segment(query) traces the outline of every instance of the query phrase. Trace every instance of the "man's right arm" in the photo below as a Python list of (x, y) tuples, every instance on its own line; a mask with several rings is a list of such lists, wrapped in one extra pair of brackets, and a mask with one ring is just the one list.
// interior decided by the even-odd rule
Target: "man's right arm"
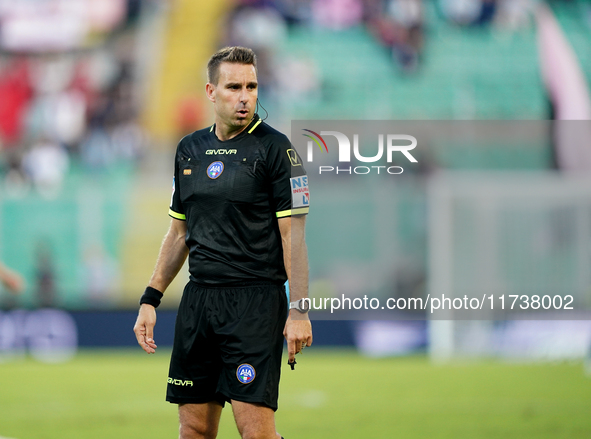
[(189, 251), (185, 243), (186, 232), (187, 232), (186, 222), (178, 219), (172, 218), (170, 227), (163, 241), (158, 257), (155, 269), (150, 281), (149, 286), (163, 293), (181, 269), (188, 255)]
[[(157, 263), (150, 281), (149, 286), (163, 293), (181, 269), (188, 255), (189, 251), (185, 243), (186, 231), (186, 222), (173, 218), (171, 221), (170, 227), (164, 239), (158, 255)], [(153, 338), (153, 331), (156, 321), (156, 312), (154, 306), (144, 303), (140, 307), (134, 330), (138, 343), (147, 353), (155, 353), (156, 345)]]

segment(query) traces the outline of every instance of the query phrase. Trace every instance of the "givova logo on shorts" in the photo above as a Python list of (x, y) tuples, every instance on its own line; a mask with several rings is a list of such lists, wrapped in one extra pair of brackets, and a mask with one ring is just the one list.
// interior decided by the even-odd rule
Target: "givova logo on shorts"
[(242, 383), (245, 384), (251, 383), (255, 378), (256, 374), (254, 367), (249, 364), (241, 364), (237, 369), (236, 375), (238, 380)]
[(181, 386), (188, 386), (192, 387), (193, 386), (193, 382), (189, 380), (185, 380), (175, 379), (169, 377), (168, 380), (168, 384), (171, 384)]

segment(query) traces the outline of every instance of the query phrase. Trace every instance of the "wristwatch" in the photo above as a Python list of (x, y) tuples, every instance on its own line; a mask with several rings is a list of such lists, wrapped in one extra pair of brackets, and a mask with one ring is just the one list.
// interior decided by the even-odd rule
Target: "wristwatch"
[(301, 313), (303, 314), (308, 312), (310, 308), (310, 299), (308, 298), (303, 298), (293, 302), (290, 302), (290, 305), (289, 309), (295, 309)]

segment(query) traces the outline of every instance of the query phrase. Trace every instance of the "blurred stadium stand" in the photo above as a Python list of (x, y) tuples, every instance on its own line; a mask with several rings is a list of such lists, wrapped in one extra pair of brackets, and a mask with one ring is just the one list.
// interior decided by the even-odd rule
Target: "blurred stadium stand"
[(304, 102), (293, 110), (300, 119), (440, 119), (545, 119), (547, 107), (538, 69), (535, 32), (531, 28), (514, 34), (500, 35), (487, 29), (476, 28), (462, 30), (445, 22), (431, 4), (426, 17), (426, 41), (421, 65), (414, 74), (405, 76), (396, 71), (388, 52), (378, 44), (368, 30), (363, 27), (345, 30), (337, 33), (326, 30), (302, 27), (291, 33), (285, 47), (287, 53), (302, 53), (311, 58), (321, 72), (323, 100), (309, 104)]
[(170, 140), (182, 138), (186, 133), (208, 124), (209, 108), (204, 105), (204, 85), (207, 81), (205, 65), (215, 48), (220, 34), (219, 23), (230, 3), (226, 0), (211, 2), (186, 0), (177, 0), (162, 12), (165, 22), (162, 26), (161, 41), (154, 42), (160, 51), (150, 51), (149, 56), (156, 60), (152, 66), (150, 89), (146, 90), (146, 106), (144, 110), (144, 123), (156, 138), (165, 142), (156, 142), (154, 146), (162, 146), (167, 150), (171, 149)]

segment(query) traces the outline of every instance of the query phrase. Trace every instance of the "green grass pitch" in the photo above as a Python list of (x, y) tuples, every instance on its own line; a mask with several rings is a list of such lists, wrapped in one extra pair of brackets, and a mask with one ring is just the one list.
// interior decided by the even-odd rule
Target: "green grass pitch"
[[(369, 359), (352, 352), (310, 348), (299, 357), (295, 372), (284, 366), (277, 420), (278, 431), (288, 439), (436, 438), (510, 438), (591, 438), (591, 378), (584, 375), (581, 363), (531, 364), (510, 364), (492, 361), (434, 366), (424, 357)], [(164, 401), (169, 352), (163, 349), (151, 357), (138, 350), (101, 350), (83, 351), (70, 363), (48, 366), (29, 360), (0, 364), (0, 437), (20, 439), (59, 439), (176, 438), (178, 434), (176, 407)], [(222, 416), (219, 438), (239, 438), (228, 405)]]

